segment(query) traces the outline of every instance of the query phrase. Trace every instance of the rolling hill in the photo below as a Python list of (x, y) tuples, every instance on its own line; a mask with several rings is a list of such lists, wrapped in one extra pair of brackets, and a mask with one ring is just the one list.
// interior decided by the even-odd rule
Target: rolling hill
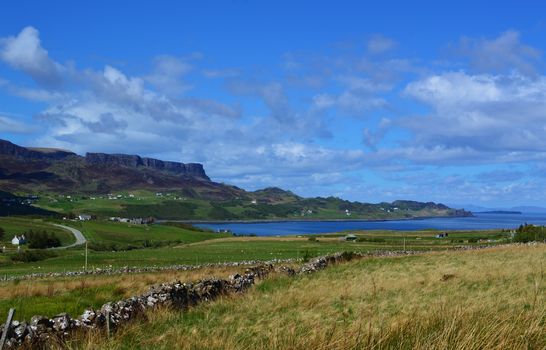
[[(175, 162), (124, 154), (88, 153), (84, 156), (65, 150), (46, 148), (32, 148), (19, 146), (5, 140), (0, 140), (0, 189), (28, 200), (20, 200), (18, 206), (26, 204), (26, 210), (39, 214), (37, 207), (62, 214), (71, 212), (80, 213), (84, 212), (102, 216), (126, 215), (131, 217), (150, 216), (166, 219), (211, 220), (243, 220), (302, 219), (306, 220), (337, 219), (389, 219), (431, 216), (469, 216), (468, 212), (432, 202), (400, 201), (373, 204), (348, 201), (333, 197), (323, 198), (303, 198), (289, 191), (274, 187), (252, 192), (233, 186), (212, 181), (201, 164)], [(6, 209), (7, 199), (1, 202), (0, 213), (5, 215), (11, 211)], [(124, 193), (115, 197), (116, 201), (111, 201), (111, 194)], [(131, 192), (139, 192), (137, 201)]]

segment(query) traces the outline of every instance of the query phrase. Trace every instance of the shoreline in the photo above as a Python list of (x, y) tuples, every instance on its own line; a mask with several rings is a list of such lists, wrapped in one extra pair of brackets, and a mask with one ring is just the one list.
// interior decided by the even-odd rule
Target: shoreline
[(271, 223), (302, 222), (379, 222), (402, 221), (422, 220), (440, 218), (456, 218), (475, 217), (474, 215), (468, 216), (455, 216), (447, 215), (445, 216), (427, 216), (406, 218), (372, 219), (267, 219), (245, 220), (173, 220), (164, 220), (166, 219), (156, 220), (157, 223), (172, 222), (194, 224), (248, 224)]

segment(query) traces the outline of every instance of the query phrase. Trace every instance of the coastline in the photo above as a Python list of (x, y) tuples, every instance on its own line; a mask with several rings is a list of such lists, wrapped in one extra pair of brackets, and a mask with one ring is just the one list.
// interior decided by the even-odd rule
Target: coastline
[(268, 219), (246, 220), (175, 220), (164, 220), (166, 219), (156, 220), (157, 223), (173, 222), (193, 224), (248, 224), (271, 223), (302, 222), (380, 222), (403, 221), (424, 220), (438, 218), (455, 218), (474, 217), (474, 215), (470, 216), (463, 216), (446, 215), (442, 216), (428, 216), (405, 218), (374, 219), (312, 219), (314, 218), (306, 219)]

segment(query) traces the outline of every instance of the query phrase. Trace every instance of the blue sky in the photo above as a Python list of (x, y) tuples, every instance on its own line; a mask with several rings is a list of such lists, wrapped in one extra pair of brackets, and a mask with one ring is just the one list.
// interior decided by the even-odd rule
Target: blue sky
[(184, 162), (203, 162), (211, 178), (251, 190), (276, 185), (306, 196), (339, 196), (347, 199), (372, 202), (409, 199), (492, 206), (543, 205), (546, 194), (546, 83), (544, 60), (546, 25), (546, 7), (538, 2), (458, 2), (448, 5), (437, 2), (383, 2), (371, 5), (360, 1), (266, 1), (132, 2), (20, 1), (2, 5), (0, 16), (0, 137), (22, 145), (67, 148), (83, 155), (87, 151), (137, 154)]

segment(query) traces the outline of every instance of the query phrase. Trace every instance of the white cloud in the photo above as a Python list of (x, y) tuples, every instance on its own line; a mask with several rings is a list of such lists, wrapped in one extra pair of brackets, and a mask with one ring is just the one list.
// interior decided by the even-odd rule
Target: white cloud
[(194, 67), (184, 60), (172, 56), (164, 55), (163, 56), (159, 56), (154, 59), (154, 69), (152, 73), (144, 78), (163, 93), (173, 96), (179, 96), (191, 89), (190, 85), (182, 81), (182, 77), (190, 72)]
[(20, 133), (22, 134), (35, 132), (36, 130), (35, 126), (27, 124), (13, 118), (14, 117), (9, 117), (4, 115), (0, 115), (0, 131), (8, 133)]
[(389, 38), (382, 35), (374, 35), (368, 40), (367, 45), (367, 49), (369, 53), (374, 54), (379, 54), (388, 51), (392, 49), (396, 46), (396, 42), (392, 39)]
[(62, 80), (61, 76), (63, 67), (50, 59), (46, 50), (42, 48), (38, 31), (32, 27), (25, 27), (17, 36), (5, 38), (0, 41), (0, 58), (13, 67), (23, 71), (30, 75), (35, 81), (45, 86), (54, 87), (58, 86)]
[(546, 77), (530, 78), (520, 74), (502, 75), (492, 75), (488, 74), (472, 75), (460, 72), (431, 76), (409, 84), (404, 91), (405, 95), (418, 99), (431, 107), (433, 112), (425, 116), (403, 118), (396, 124), (411, 131), (414, 136), (412, 143), (429, 148), (442, 147), (446, 150), (464, 149), (480, 155), (483, 161), (490, 162), (512, 161), (542, 158), (546, 149), (546, 140), (544, 136), (546, 129)]
[(515, 69), (521, 73), (534, 75), (536, 71), (535, 65), (541, 56), (540, 51), (530, 46), (521, 43), (520, 39), (520, 35), (519, 31), (509, 30), (502, 33), (496, 38), (490, 40), (486, 39), (481, 39), (463, 38), (455, 50), (464, 57), (468, 57), (472, 65), (477, 69), (483, 71), (490, 71), (497, 72), (506, 70), (511, 71)]

